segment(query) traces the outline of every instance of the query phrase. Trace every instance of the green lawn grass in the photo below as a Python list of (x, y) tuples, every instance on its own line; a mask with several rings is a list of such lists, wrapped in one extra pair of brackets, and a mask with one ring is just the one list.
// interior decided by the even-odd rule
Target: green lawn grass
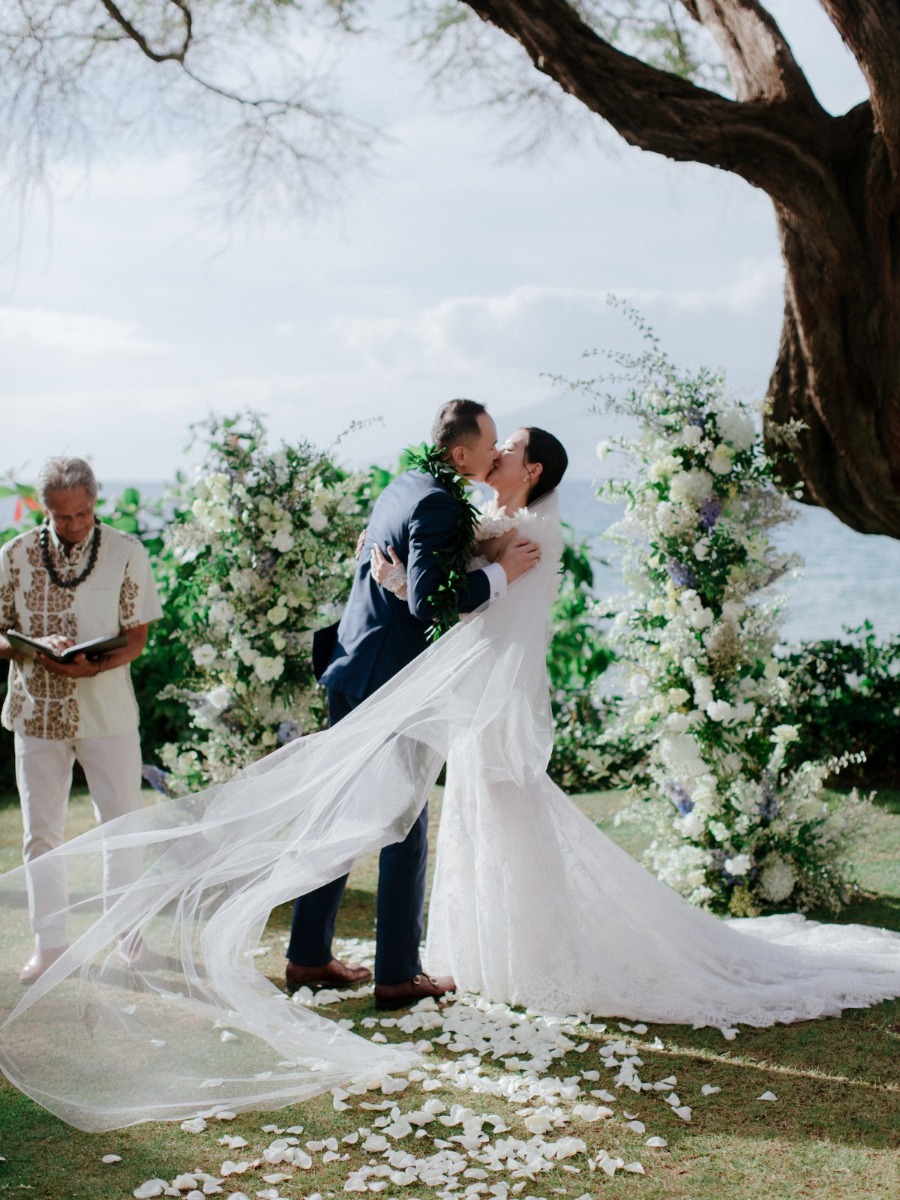
[[(508, 1195), (523, 1197), (636, 1196), (677, 1200), (744, 1200), (748, 1197), (895, 1200), (900, 1194), (900, 1001), (848, 1013), (843, 1018), (759, 1031), (742, 1030), (735, 1041), (725, 1041), (718, 1031), (658, 1026), (635, 1038), (642, 1060), (641, 1077), (649, 1082), (675, 1075), (677, 1095), (694, 1110), (687, 1125), (658, 1096), (616, 1092), (615, 1118), (587, 1125), (565, 1111), (567, 1122), (547, 1137), (583, 1137), (589, 1150)], [(0, 1080), (0, 1195), (50, 1200), (124, 1200), (145, 1180), (200, 1169), (216, 1177), (225, 1158), (256, 1160), (275, 1135), (262, 1126), (303, 1127), (299, 1141), (339, 1137), (373, 1126), (380, 1113), (361, 1104), (383, 1099), (377, 1094), (354, 1098), (348, 1111), (335, 1113), (330, 1095), (273, 1113), (251, 1113), (194, 1135), (168, 1124), (147, 1124), (105, 1134), (85, 1134), (71, 1129)], [(900, 928), (900, 794), (881, 796), (875, 826), (856, 853), (860, 894), (841, 918)], [(272, 1187), (285, 1200), (342, 1196), (349, 1171), (379, 1156), (342, 1144), (349, 1161), (325, 1164), (318, 1153), (311, 1171), (262, 1165), (223, 1180), (221, 1195), (254, 1197)], [(376, 861), (359, 863), (351, 878), (338, 932), (342, 938), (372, 938)], [(511, 1136), (527, 1138), (522, 1106), (443, 1083), (430, 1097), (505, 1117)], [(631, 853), (640, 853), (643, 835), (633, 826), (612, 824), (619, 797), (606, 793), (577, 798), (580, 806)], [(620, 1031), (611, 1021), (608, 1035), (581, 1028), (585, 1051), (571, 1051), (552, 1068), (561, 1079), (601, 1067), (598, 1048)], [(275, 980), (280, 976), (290, 913), (287, 906), (274, 912), (263, 942), (270, 948), (262, 969)], [(19, 815), (15, 806), (0, 808), (0, 869), (18, 865), (20, 853)], [(644, 1167), (645, 1176), (592, 1172), (587, 1160), (601, 1149)], [(377, 1015), (370, 994), (326, 1008), (327, 1015), (360, 1021)], [(88, 798), (79, 794), (71, 804), (70, 833), (89, 827), (93, 819)], [(427, 1138), (396, 1143), (418, 1155), (433, 1152), (431, 1139), (461, 1131), (429, 1126)], [(17, 968), (30, 949), (3, 936), (0, 945), (9, 972)], [(420, 1107), (425, 1098), (414, 1083), (396, 1099), (403, 1112)], [(390, 1186), (374, 1195), (385, 1198), (433, 1195), (426, 1188)], [(245, 1137), (249, 1147), (233, 1152), (217, 1141), (225, 1134)], [(638, 1112), (647, 1132), (632, 1133), (622, 1113)], [(263, 1175), (283, 1169), (291, 1177), (275, 1185), (265, 1183)], [(665, 1138), (667, 1148), (651, 1150), (643, 1144), (651, 1134)], [(503, 1068), (484, 1059), (484, 1075), (496, 1076)], [(108, 1166), (100, 1161), (105, 1154), (118, 1154), (123, 1161)], [(405, 1036), (389, 1025), (382, 1030), (391, 1041)], [(434, 1060), (453, 1058), (442, 1046), (435, 1046)], [(439, 820), (440, 793), (433, 802), (433, 829)], [(463, 1178), (453, 1194), (463, 1195), (473, 1181)], [(702, 1096), (703, 1083), (721, 1088), (719, 1094)], [(757, 1099), (766, 1090), (778, 1095), (774, 1104)], [(601, 1068), (601, 1081), (581, 1086), (611, 1088)], [(492, 1175), (484, 1186), (516, 1180)]]

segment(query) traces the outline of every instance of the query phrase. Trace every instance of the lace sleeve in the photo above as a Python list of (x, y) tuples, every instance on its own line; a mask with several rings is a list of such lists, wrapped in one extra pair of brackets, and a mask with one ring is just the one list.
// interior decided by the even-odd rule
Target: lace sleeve
[(378, 584), (386, 590), (390, 591), (400, 599), (406, 600), (408, 596), (408, 586), (406, 569), (402, 562), (392, 563), (384, 558), (377, 546), (371, 551), (370, 559), (372, 576)]

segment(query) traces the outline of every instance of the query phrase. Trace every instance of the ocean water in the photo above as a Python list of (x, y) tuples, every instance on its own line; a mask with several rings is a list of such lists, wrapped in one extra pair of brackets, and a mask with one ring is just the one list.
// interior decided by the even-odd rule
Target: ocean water
[[(772, 588), (786, 598), (783, 613), (783, 638), (789, 642), (839, 637), (844, 626), (856, 627), (869, 620), (880, 638), (900, 632), (900, 540), (857, 533), (825, 510), (792, 504), (797, 519), (778, 529), (775, 539), (780, 549), (801, 555), (805, 566), (794, 575), (783, 578)], [(589, 538), (597, 558), (609, 560), (615, 546), (601, 535), (619, 517), (620, 508), (597, 501), (593, 484), (577, 480), (560, 485), (561, 515), (582, 537)], [(595, 590), (602, 596), (622, 593), (621, 571), (613, 562), (597, 568)]]

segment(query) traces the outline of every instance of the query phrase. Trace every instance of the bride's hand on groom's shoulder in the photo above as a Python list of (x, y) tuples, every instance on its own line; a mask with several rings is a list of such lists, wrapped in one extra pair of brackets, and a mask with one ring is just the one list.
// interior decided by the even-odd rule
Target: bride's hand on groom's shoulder
[(511, 583), (532, 569), (540, 559), (540, 546), (529, 538), (516, 537), (502, 551), (497, 560), (503, 568), (508, 583)]

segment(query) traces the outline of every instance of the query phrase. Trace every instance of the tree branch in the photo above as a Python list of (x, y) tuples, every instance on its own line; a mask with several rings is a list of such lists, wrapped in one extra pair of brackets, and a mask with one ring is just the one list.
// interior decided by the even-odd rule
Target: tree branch
[(821, 0), (822, 5), (856, 60), (869, 85), (876, 130), (882, 135), (894, 178), (900, 180), (900, 71), (897, 60), (900, 43), (900, 3), (895, 0)]
[(756, 0), (680, 0), (693, 18), (711, 33), (723, 55), (740, 101), (760, 101), (793, 100), (813, 110), (823, 111), (775, 20)]
[(172, 5), (179, 10), (184, 28), (184, 33), (181, 45), (173, 51), (155, 51), (147, 39), (124, 15), (113, 0), (100, 0), (103, 6), (113, 19), (148, 58), (157, 63), (173, 61), (183, 64), (192, 39), (193, 16), (189, 7), (183, 0), (168, 0)]
[[(795, 78), (787, 95), (767, 101), (734, 101), (622, 53), (600, 37), (565, 0), (464, 0), (480, 16), (518, 41), (537, 68), (611, 124), (628, 143), (679, 161), (697, 161), (735, 173), (766, 192), (789, 211), (811, 214), (826, 227), (841, 223), (835, 234), (841, 240), (852, 232), (843, 223), (844, 208), (827, 164), (834, 120), (814, 101), (798, 100), (792, 89), (801, 87)], [(771, 45), (779, 34), (773, 22), (768, 26)], [(745, 14), (748, 21), (762, 18), (757, 5), (756, 12)], [(793, 63), (785, 43), (786, 67)], [(712, 0), (696, 0), (698, 7)], [(746, 26), (741, 40), (750, 36)], [(735, 0), (746, 7), (750, 0)]]

